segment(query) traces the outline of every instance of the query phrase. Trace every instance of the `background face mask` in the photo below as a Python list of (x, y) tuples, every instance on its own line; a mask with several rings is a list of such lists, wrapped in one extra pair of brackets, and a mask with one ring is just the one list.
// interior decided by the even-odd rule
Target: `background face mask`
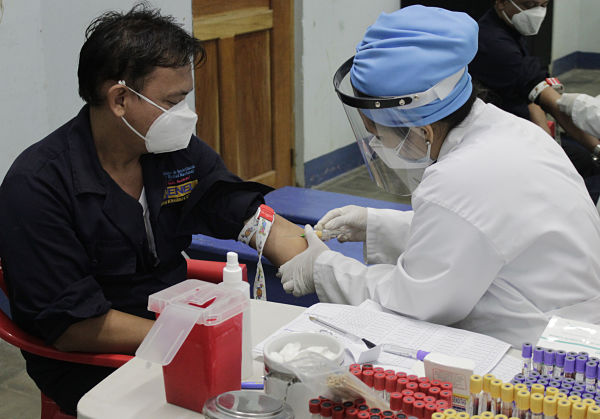
[(510, 0), (511, 2), (520, 12), (514, 15), (510, 20), (504, 11), (503, 12), (506, 19), (511, 21), (514, 27), (523, 35), (528, 36), (537, 34), (546, 15), (547, 8), (540, 6), (525, 10), (521, 9), (514, 1)]
[(125, 85), (124, 82), (118, 82), (140, 97), (161, 110), (162, 114), (155, 119), (145, 136), (140, 133), (128, 123), (124, 117), (121, 118), (128, 127), (145, 141), (148, 152), (153, 153), (160, 153), (176, 151), (187, 147), (193, 133), (197, 119), (197, 115), (190, 109), (185, 100), (183, 100), (168, 110), (158, 105), (149, 99)]

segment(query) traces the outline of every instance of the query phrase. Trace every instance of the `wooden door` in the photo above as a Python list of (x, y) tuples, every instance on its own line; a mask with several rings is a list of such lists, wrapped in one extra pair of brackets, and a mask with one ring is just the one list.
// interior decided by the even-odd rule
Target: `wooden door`
[(293, 0), (192, 0), (194, 36), (203, 41), (207, 54), (207, 59), (204, 65), (195, 70), (195, 101), (198, 115), (197, 134), (221, 155), (229, 169), (243, 179), (256, 181), (275, 187), (291, 185), (293, 181), (292, 159), (293, 147)]

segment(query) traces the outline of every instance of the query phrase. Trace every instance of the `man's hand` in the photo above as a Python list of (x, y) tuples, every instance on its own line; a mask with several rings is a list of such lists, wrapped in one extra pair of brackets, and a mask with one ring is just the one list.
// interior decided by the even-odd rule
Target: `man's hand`
[(320, 254), (329, 249), (318, 237), (313, 230), (310, 225), (305, 225), (305, 237), (308, 244), (308, 248), (281, 266), (278, 271), (277, 275), (281, 280), (284, 289), (288, 294), (292, 292), (294, 296), (298, 297), (315, 292), (313, 273), (313, 269), (314, 263)]
[(338, 236), (338, 242), (355, 241), (366, 241), (367, 215), (367, 208), (354, 205), (349, 205), (339, 208), (333, 209), (326, 213), (319, 221), (314, 228), (318, 230), (335, 230), (342, 231)]

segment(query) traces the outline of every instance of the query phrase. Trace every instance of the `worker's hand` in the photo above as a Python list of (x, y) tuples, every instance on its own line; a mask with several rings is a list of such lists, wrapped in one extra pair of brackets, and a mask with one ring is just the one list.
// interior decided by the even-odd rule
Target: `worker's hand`
[(576, 93), (564, 93), (557, 99), (557, 104), (560, 110), (570, 116), (572, 115), (573, 107), (575, 100), (580, 94)]
[(341, 232), (338, 236), (338, 242), (355, 241), (366, 241), (367, 215), (367, 208), (354, 205), (349, 205), (339, 208), (333, 209), (326, 213), (319, 221), (314, 228), (318, 230), (337, 230)]
[(310, 225), (305, 225), (305, 237), (308, 243), (308, 248), (285, 263), (279, 269), (277, 275), (281, 280), (284, 289), (288, 294), (292, 292), (295, 298), (315, 292), (313, 273), (313, 266), (315, 261), (321, 253), (329, 249), (317, 236)]

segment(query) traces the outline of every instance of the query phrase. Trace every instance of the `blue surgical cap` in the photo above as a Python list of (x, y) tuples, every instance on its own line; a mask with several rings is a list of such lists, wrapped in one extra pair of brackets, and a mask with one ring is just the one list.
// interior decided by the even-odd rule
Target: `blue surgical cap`
[(350, 75), (353, 87), (366, 95), (378, 97), (401, 96), (425, 91), (444, 79), (464, 69), (464, 73), (448, 96), (441, 100), (437, 99), (420, 107), (409, 109), (394, 108), (367, 110), (361, 109), (364, 114), (376, 122), (389, 126), (421, 126), (433, 123), (451, 114), (467, 101), (472, 91), (471, 77), (465, 69), (476, 53), (478, 40), (478, 24), (465, 13), (449, 11), (445, 9), (415, 5), (406, 7), (392, 13), (382, 13), (374, 24), (369, 27), (362, 41), (358, 44)]

